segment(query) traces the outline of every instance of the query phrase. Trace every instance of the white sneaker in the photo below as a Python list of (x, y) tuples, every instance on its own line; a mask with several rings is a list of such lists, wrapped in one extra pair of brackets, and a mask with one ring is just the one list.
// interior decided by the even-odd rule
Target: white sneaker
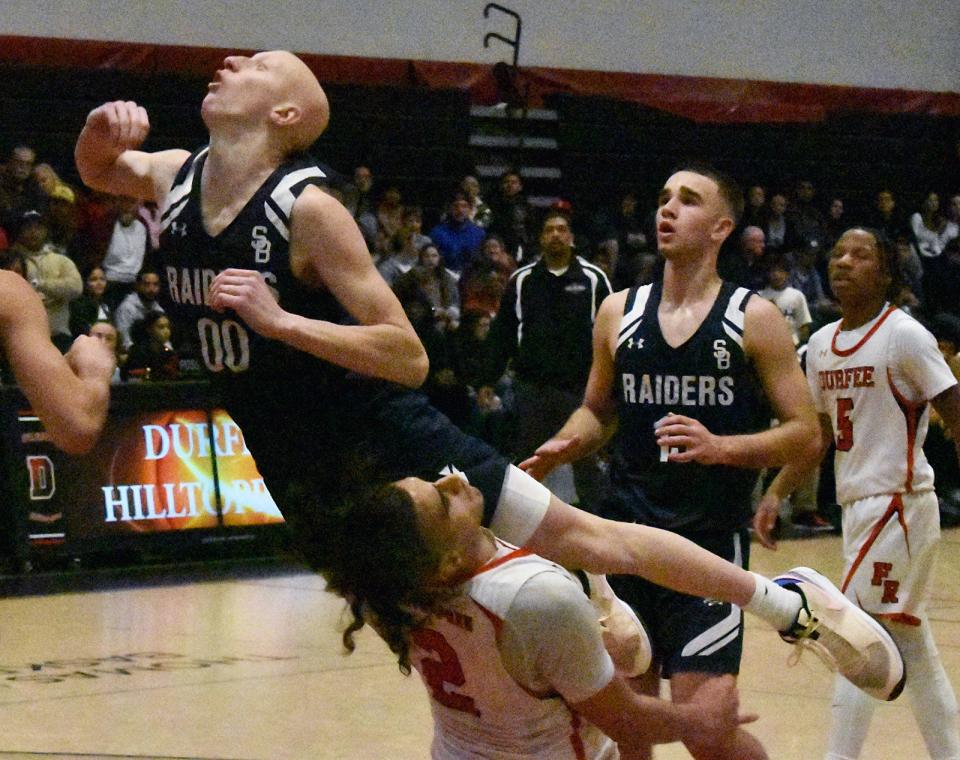
[(805, 567), (797, 567), (773, 579), (777, 584), (800, 593), (804, 604), (794, 625), (780, 635), (786, 641), (812, 650), (833, 669), (838, 671), (853, 684), (871, 696), (881, 700), (891, 701), (897, 698), (903, 689), (906, 679), (905, 666), (897, 645), (880, 623), (845, 597), (836, 586), (820, 573)]
[(639, 676), (646, 672), (650, 667), (652, 659), (652, 646), (646, 630), (641, 621), (629, 605), (617, 597), (604, 576), (584, 573), (588, 581), (591, 601), (598, 612), (604, 644), (614, 663), (617, 673), (628, 678)]

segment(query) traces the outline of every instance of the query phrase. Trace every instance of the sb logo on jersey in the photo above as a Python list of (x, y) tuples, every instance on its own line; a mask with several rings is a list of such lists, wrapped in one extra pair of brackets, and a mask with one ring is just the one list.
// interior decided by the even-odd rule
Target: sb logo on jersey
[(255, 225), (252, 229), (251, 245), (254, 250), (256, 263), (264, 264), (269, 262), (271, 247), (271, 243), (267, 236), (267, 228), (263, 225)]
[(874, 572), (870, 583), (875, 586), (882, 586), (883, 588), (881, 603), (895, 603), (899, 600), (897, 594), (899, 587), (899, 581), (889, 579), (888, 577), (893, 567), (892, 563), (882, 562), (874, 562)]
[(717, 361), (717, 368), (720, 370), (725, 370), (729, 368), (731, 355), (726, 346), (726, 339), (716, 339), (713, 344), (713, 355)]

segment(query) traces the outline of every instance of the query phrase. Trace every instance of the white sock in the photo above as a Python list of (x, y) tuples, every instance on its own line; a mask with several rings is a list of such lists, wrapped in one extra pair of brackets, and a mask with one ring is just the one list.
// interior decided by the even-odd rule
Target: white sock
[(769, 623), (779, 631), (787, 631), (796, 621), (802, 605), (802, 598), (798, 593), (782, 587), (764, 576), (751, 572), (756, 582), (756, 587), (750, 602), (743, 608)]

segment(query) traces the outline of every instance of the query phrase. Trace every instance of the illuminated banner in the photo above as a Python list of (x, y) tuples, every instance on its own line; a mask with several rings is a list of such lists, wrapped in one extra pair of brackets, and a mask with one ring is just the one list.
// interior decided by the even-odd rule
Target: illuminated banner
[(21, 437), (29, 480), (31, 538), (35, 543), (62, 539), (73, 540), (110, 536), (283, 523), (283, 519), (258, 472), (238, 426), (225, 411), (191, 409), (137, 412), (111, 417), (93, 452), (81, 457), (69, 457), (52, 448), (34, 417), (21, 416)]

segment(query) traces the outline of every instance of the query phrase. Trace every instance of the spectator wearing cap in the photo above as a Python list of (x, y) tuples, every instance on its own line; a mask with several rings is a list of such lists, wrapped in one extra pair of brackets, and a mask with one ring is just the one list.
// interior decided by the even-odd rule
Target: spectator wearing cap
[(461, 191), (456, 191), (450, 199), (447, 218), (431, 230), (429, 236), (441, 254), (444, 266), (458, 276), (470, 259), (478, 253), (485, 237), (485, 231), (469, 219), (470, 203), (466, 195)]
[(69, 324), (69, 304), (83, 293), (83, 282), (77, 267), (70, 258), (54, 251), (47, 243), (48, 231), (43, 217), (38, 211), (32, 210), (23, 214), (12, 249), (23, 258), (24, 266), (24, 276), (39, 294), (47, 312), (52, 342), (64, 353), (72, 341)]

